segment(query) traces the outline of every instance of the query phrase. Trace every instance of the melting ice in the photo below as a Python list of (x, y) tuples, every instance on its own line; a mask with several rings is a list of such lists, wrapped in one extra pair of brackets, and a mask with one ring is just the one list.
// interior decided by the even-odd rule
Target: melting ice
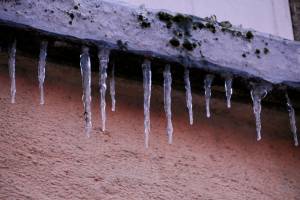
[(211, 114), (210, 113), (210, 106), (211, 90), (211, 85), (214, 78), (214, 76), (210, 74), (206, 75), (204, 82), (205, 95), (206, 109), (206, 114), (207, 118), (210, 118)]
[(16, 44), (17, 42), (15, 38), (14, 42), (13, 42), (9, 52), (9, 64), (8, 62), (9, 68), (9, 74), (11, 81), (11, 87), (10, 91), (11, 95), (11, 103), (15, 103), (16, 87), (15, 72), (15, 68), (16, 52)]
[(171, 100), (172, 78), (170, 70), (170, 65), (166, 65), (163, 73), (164, 79), (164, 109), (166, 114), (167, 120), (167, 129), (168, 141), (170, 145), (172, 143), (173, 129), (172, 121), (171, 104)]
[(82, 52), (80, 56), (80, 63), (82, 79), (83, 94), (82, 99), (84, 107), (85, 128), (86, 133), (89, 138), (91, 130), (92, 129), (91, 112), (91, 65), (89, 53), (89, 48), (85, 47), (83, 47), (82, 50)]
[(102, 48), (104, 49), (99, 50), (98, 54), (99, 62), (99, 78), (100, 96), (100, 106), (101, 110), (102, 128), (103, 133), (106, 129), (106, 110), (105, 112), (106, 107), (106, 103), (105, 99), (107, 86), (106, 84), (107, 74), (107, 70), (109, 59), (110, 50), (109, 52), (109, 49)]
[(115, 63), (113, 63), (111, 71), (110, 86), (110, 93), (112, 105), (110, 106), (112, 106), (111, 109), (113, 111), (115, 111), (115, 106), (116, 102), (115, 97)]
[(268, 90), (267, 86), (263, 85), (254, 85), (252, 89), (251, 90), (251, 96), (253, 103), (253, 110), (255, 117), (256, 123), (257, 141), (261, 140), (261, 100), (267, 96)]
[(227, 101), (227, 108), (231, 108), (231, 97), (233, 92), (232, 87), (233, 78), (231, 76), (227, 76), (225, 79), (225, 89)]
[(38, 69), (38, 78), (39, 82), (40, 96), (40, 104), (43, 105), (44, 103), (44, 89), (45, 71), (46, 60), (47, 52), (47, 47), (48, 43), (47, 41), (43, 41), (41, 42), (39, 58)]
[(143, 73), (143, 78), (144, 96), (144, 127), (145, 141), (145, 145), (147, 149), (149, 145), (150, 121), (150, 108), (151, 90), (151, 67), (151, 63), (147, 58), (142, 65)]
[(285, 96), (286, 96), (287, 103), (285, 104), (287, 104), (287, 108), (289, 113), (290, 125), (291, 130), (293, 134), (294, 142), (295, 146), (297, 146), (300, 144), (298, 143), (297, 130), (295, 116), (295, 112), (292, 104), (287, 92), (286, 92)]
[(189, 70), (186, 66), (185, 68), (184, 75), (185, 88), (186, 92), (186, 103), (189, 114), (189, 120), (191, 126), (193, 123), (193, 117), (192, 100), (191, 88), (189, 74)]

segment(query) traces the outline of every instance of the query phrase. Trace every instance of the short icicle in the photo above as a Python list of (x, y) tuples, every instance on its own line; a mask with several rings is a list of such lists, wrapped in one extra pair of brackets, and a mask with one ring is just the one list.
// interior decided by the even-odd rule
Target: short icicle
[(83, 93), (82, 98), (82, 99), (84, 107), (85, 130), (87, 137), (88, 135), (89, 138), (92, 127), (92, 119), (91, 110), (91, 65), (89, 53), (89, 48), (87, 47), (82, 47), (82, 52), (80, 56), (80, 64), (82, 80)]
[(207, 75), (206, 76), (204, 82), (205, 95), (206, 109), (206, 114), (207, 118), (210, 118), (211, 114), (210, 113), (210, 106), (211, 92), (211, 88), (212, 82), (214, 78), (214, 76), (210, 74), (209, 74)]
[(100, 105), (102, 124), (102, 131), (105, 132), (106, 130), (106, 99), (105, 101), (106, 94), (107, 84), (106, 86), (107, 73), (107, 69), (109, 60), (110, 50), (105, 48), (101, 48), (98, 53), (99, 63), (99, 78), (100, 96)]
[(167, 130), (168, 140), (169, 144), (171, 144), (173, 139), (173, 128), (172, 121), (171, 102), (171, 98), (172, 82), (172, 78), (170, 69), (170, 65), (169, 64), (165, 66), (165, 69), (163, 73), (164, 79), (164, 109), (166, 114), (167, 120)]
[(289, 113), (290, 125), (291, 130), (293, 134), (294, 141), (294, 145), (297, 146), (299, 145), (298, 141), (297, 130), (296, 124), (295, 111), (293, 107), (292, 103), (289, 97), (287, 92), (286, 91), (285, 96), (287, 101), (286, 105), (287, 103), (287, 108)]
[(39, 82), (40, 96), (40, 104), (43, 105), (45, 101), (44, 100), (44, 88), (45, 72), (46, 60), (47, 54), (47, 50), (48, 42), (46, 41), (42, 41), (40, 47), (39, 61), (38, 66), (38, 78)]
[(111, 104), (111, 109), (114, 113), (115, 109), (115, 105), (116, 103), (115, 96), (115, 63), (113, 63), (111, 71), (110, 84), (110, 88)]
[(261, 139), (261, 102), (263, 98), (265, 98), (269, 90), (268, 90), (267, 86), (259, 84), (254, 84), (251, 90), (251, 96), (253, 103), (253, 111), (255, 116), (256, 126), (257, 137), (257, 141), (260, 141)]
[(9, 51), (9, 60), (8, 64), (9, 68), (9, 74), (11, 81), (11, 87), (10, 91), (11, 95), (11, 103), (15, 103), (16, 89), (15, 71), (16, 54), (16, 42), (17, 44), (16, 38), (13, 42), (11, 47)]
[(191, 126), (193, 123), (193, 116), (192, 99), (191, 86), (190, 82), (189, 71), (188, 67), (185, 67), (184, 74), (185, 89), (186, 97), (186, 105), (188, 110), (189, 116), (189, 122)]
[(144, 97), (144, 125), (145, 143), (145, 147), (148, 148), (149, 144), (150, 125), (150, 108), (151, 90), (151, 76), (152, 78), (151, 71), (151, 62), (147, 59), (145, 59), (142, 65), (143, 73), (143, 79)]
[(227, 103), (227, 108), (231, 108), (231, 97), (233, 92), (232, 88), (232, 84), (233, 80), (232, 76), (229, 76), (225, 77), (225, 88)]

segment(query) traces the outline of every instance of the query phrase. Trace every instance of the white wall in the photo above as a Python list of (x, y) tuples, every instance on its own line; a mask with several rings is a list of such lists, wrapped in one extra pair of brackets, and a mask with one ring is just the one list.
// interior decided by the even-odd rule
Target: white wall
[(244, 28), (252, 28), (259, 31), (276, 35), (293, 40), (293, 33), (288, 0), (120, 0), (135, 5), (145, 4), (146, 8), (159, 9), (164, 9), (176, 12), (191, 14), (201, 17), (206, 17), (215, 14), (219, 21), (228, 20), (234, 25), (238, 25), (242, 24)]

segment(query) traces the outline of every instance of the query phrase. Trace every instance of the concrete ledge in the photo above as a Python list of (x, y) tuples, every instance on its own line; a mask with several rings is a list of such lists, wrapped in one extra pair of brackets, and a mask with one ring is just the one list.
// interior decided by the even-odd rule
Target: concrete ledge
[[(121, 50), (172, 61), (218, 73), (230, 73), (247, 78), (258, 78), (274, 84), (284, 84), (294, 87), (300, 88), (300, 43), (261, 33), (252, 30), (253, 37), (247, 37), (250, 30), (240, 29), (236, 27), (226, 28), (219, 23), (190, 16), (184, 16), (188, 23), (183, 24), (172, 21), (172, 27), (167, 29), (167, 23), (159, 19), (156, 11), (149, 11), (142, 8), (130, 7), (126, 5), (97, 0), (57, 1), (47, 0), (40, 2), (32, 0), (1, 2), (0, 19), (1, 25), (33, 30), (41, 34), (83, 43), (91, 43), (103, 47)], [(176, 47), (170, 43), (171, 38), (176, 38), (180, 44)], [(191, 48), (184, 48), (185, 41), (196, 45)], [(192, 28), (199, 23), (204, 25), (204, 28)]]

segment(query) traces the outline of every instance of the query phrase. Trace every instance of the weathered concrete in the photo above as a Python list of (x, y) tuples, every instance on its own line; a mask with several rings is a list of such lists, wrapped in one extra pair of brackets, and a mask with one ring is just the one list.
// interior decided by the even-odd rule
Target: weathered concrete
[[(2, 1), (0, 5), (3, 9), (0, 10), (0, 20), (2, 24), (16, 26), (30, 27), (48, 34), (83, 41), (89, 41), (99, 45), (105, 45), (109, 48), (118, 49), (121, 47), (129, 51), (148, 56), (152, 56), (188, 64), (190, 64), (185, 61), (189, 60), (192, 67), (202, 68), (219, 73), (230, 72), (240, 76), (259, 78), (274, 84), (278, 84), (283, 83), (297, 87), (300, 87), (300, 43), (283, 39), (278, 37), (253, 31), (253, 39), (246, 38), (246, 30), (234, 27), (223, 32), (220, 25), (214, 22), (212, 23), (216, 30), (215, 34), (208, 28), (193, 30), (190, 26), (196, 22), (208, 23), (202, 19), (193, 17), (191, 23), (187, 24), (183, 27), (174, 23), (170, 29), (167, 28), (165, 23), (159, 20), (156, 12), (147, 11), (141, 8), (129, 7), (124, 4), (117, 4), (104, 1), (91, 0), (85, 1), (58, 1), (46, 0), (41, 2), (37, 2), (33, 0), (25, 0), (21, 2), (17, 1), (10, 2)], [(192, 43), (198, 45), (191, 52), (182, 47), (184, 39), (188, 39)], [(172, 46), (169, 42), (172, 37), (178, 37), (181, 46), (177, 47)], [(173, 31), (187, 32), (181, 39)], [(141, 27), (142, 22), (150, 23), (150, 27)]]

